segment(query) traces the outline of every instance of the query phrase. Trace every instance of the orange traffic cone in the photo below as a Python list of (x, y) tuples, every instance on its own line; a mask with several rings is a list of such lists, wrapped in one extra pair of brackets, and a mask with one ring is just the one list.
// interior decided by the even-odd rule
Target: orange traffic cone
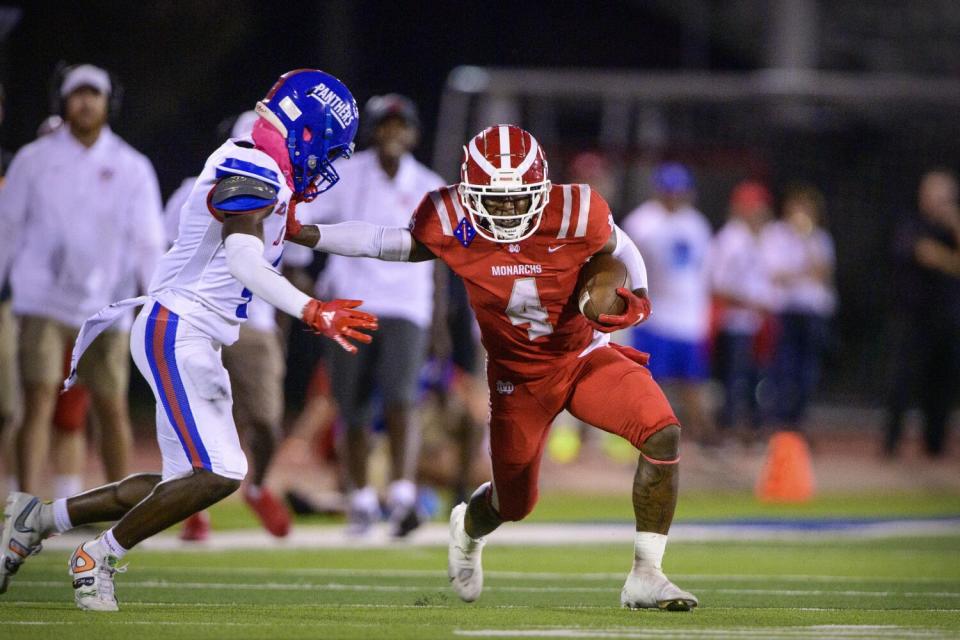
[(804, 438), (800, 433), (792, 431), (782, 431), (776, 433), (770, 438), (767, 458), (759, 476), (755, 491), (758, 498), (765, 502), (806, 502), (812, 498), (814, 491), (814, 478), (809, 448)]

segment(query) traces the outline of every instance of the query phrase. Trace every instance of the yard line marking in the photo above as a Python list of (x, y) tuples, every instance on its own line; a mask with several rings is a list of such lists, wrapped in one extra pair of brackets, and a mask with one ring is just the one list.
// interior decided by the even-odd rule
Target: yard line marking
[[(327, 610), (345, 609), (448, 609), (461, 606), (457, 604), (425, 604), (347, 603), (299, 602), (291, 605), (271, 603), (263, 606), (277, 608), (291, 607)], [(132, 601), (124, 599), (123, 603), (125, 607), (140, 606), (144, 607), (175, 608), (235, 609), (250, 604), (243, 602), (199, 603)], [(737, 607), (711, 605), (707, 607), (712, 611), (788, 611), (811, 612), (849, 612), (850, 608), (838, 607), (797, 607), (747, 606)], [(620, 609), (618, 605), (484, 605), (484, 609), (503, 610), (542, 610), (546, 609), (569, 610), (601, 610)], [(72, 603), (66, 599), (62, 601), (40, 600), (21, 600), (17, 601), (3, 600), (1, 603), (12, 606), (28, 606), (62, 604), (64, 608), (72, 610)], [(899, 608), (895, 611), (902, 612), (960, 613), (960, 608)], [(867, 613), (879, 612), (890, 613), (890, 608), (868, 608), (858, 607), (855, 611)]]
[[(892, 582), (943, 583), (960, 584), (960, 578), (949, 578), (889, 576), (838, 576), (803, 574), (684, 574), (671, 572), (671, 577), (680, 580), (728, 582), (802, 582), (887, 583)], [(293, 568), (281, 569), (265, 567), (212, 567), (203, 569), (203, 573), (230, 575), (246, 573), (262, 575), (300, 575), (417, 578), (447, 578), (445, 569), (428, 570), (424, 569), (356, 569), (316, 567), (312, 568)], [(622, 581), (627, 572), (532, 572), (485, 570), (485, 576), (493, 578), (539, 581), (549, 580)], [(195, 566), (166, 565), (161, 567), (145, 567), (143, 571), (180, 573), (197, 571)]]
[[(888, 625), (818, 625), (803, 627), (766, 627), (696, 628), (695, 633), (697, 638), (720, 639), (751, 637), (762, 638), (802, 638), (806, 639), (853, 638), (900, 638), (937, 639), (950, 637), (940, 630)], [(610, 628), (602, 629), (584, 627), (577, 628), (501, 629), (454, 629), (454, 635), (470, 637), (521, 637), (544, 638), (600, 638), (655, 639), (689, 638), (691, 630)]]
[[(818, 625), (805, 627), (713, 628), (697, 628), (696, 637), (711, 640), (723, 640), (748, 637), (753, 638), (826, 640), (830, 639), (913, 638), (920, 640), (938, 640), (951, 637), (939, 630), (912, 627), (869, 625), (860, 627), (852, 625)], [(584, 627), (580, 628), (505, 629), (452, 630), (456, 636), (477, 637), (585, 638), (592, 638), (670, 640), (690, 637), (689, 632), (670, 629), (649, 629), (639, 630), (624, 628), (599, 629)], [(251, 622), (225, 621), (154, 621), (112, 620), (108, 618), (99, 617), (80, 622), (74, 621), (0, 621), (0, 626), (59, 626), (89, 623), (98, 625), (121, 626), (263, 627), (275, 627), (276, 622), (267, 620)], [(286, 621), (284, 625), (303, 628), (324, 626), (324, 622), (296, 622)], [(379, 624), (337, 621), (338, 625), (359, 628), (379, 627)]]
[(892, 596), (915, 597), (931, 597), (954, 598), (960, 597), (960, 592), (911, 592), (887, 591), (842, 590), (838, 591), (826, 590), (783, 590), (763, 589), (699, 588), (699, 592), (719, 593), (773, 595), (830, 595), (853, 596), (868, 596), (883, 597)]
[[(439, 589), (442, 585), (377, 585), (334, 582), (321, 583), (311, 582), (288, 583), (268, 582), (245, 583), (239, 582), (184, 582), (172, 580), (141, 580), (137, 581), (122, 581), (121, 586), (136, 588), (159, 588), (240, 590), (302, 591), (306, 590), (380, 592), (419, 592), (432, 589)], [(960, 592), (884, 591), (850, 590), (835, 591), (827, 590), (801, 590), (709, 588), (700, 588), (698, 592), (746, 595), (878, 597), (960, 598)], [(487, 590), (491, 592), (540, 593), (594, 593), (616, 591), (609, 587), (525, 586), (500, 586), (488, 585)], [(22, 586), (47, 587), (59, 587), (65, 583), (59, 581), (22, 580), (17, 583)]]
[[(138, 625), (193, 626), (219, 627), (223, 626), (240, 627), (277, 627), (277, 621), (252, 621), (248, 622), (234, 621), (147, 621), (113, 620), (101, 617), (88, 617), (86, 621), (79, 622), (75, 621), (0, 621), (0, 626), (9, 625), (23, 626), (46, 625), (69, 625), (82, 624), (86, 622), (98, 625)], [(357, 627), (361, 628), (374, 627), (382, 628), (382, 624), (376, 623), (367, 623), (340, 621), (295, 622), (284, 620), (283, 626), (310, 627), (334, 624), (340, 626)]]
[[(173, 534), (160, 535), (141, 543), (146, 549), (200, 552), (233, 549), (350, 549), (426, 547), (447, 545), (449, 532), (447, 524), (432, 522), (419, 528), (399, 545), (390, 535), (388, 524), (378, 524), (364, 540), (349, 538), (341, 527), (318, 525), (296, 526), (288, 537), (278, 540), (262, 530), (239, 530), (214, 533), (210, 540), (202, 543), (181, 541)], [(871, 539), (895, 536), (921, 536), (954, 534), (960, 524), (960, 517), (922, 518), (843, 524), (834, 528), (815, 530), (786, 521), (779, 526), (750, 523), (676, 523), (670, 529), (671, 542), (768, 541), (808, 545), (827, 540)], [(527, 523), (517, 524), (497, 532), (496, 541), (498, 545), (548, 546), (562, 544), (632, 544), (636, 527), (632, 522), (612, 523)], [(68, 534), (51, 538), (43, 543), (46, 548), (72, 551), (85, 538)]]

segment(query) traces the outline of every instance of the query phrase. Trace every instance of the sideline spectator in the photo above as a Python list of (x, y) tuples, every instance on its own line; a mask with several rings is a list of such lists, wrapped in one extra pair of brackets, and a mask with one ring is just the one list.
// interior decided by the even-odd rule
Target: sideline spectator
[(738, 418), (744, 415), (753, 430), (759, 429), (762, 421), (757, 398), (760, 370), (757, 348), (766, 315), (772, 305), (772, 287), (762, 258), (760, 235), (771, 215), (771, 196), (766, 187), (756, 181), (743, 181), (735, 187), (730, 198), (728, 220), (715, 237), (711, 252), (711, 282), (716, 304), (717, 334), (715, 348), (715, 364), (724, 389), (724, 399), (717, 421), (719, 429), (728, 430), (736, 426)]
[(765, 228), (761, 236), (764, 258), (776, 290), (778, 334), (768, 378), (773, 390), (770, 416), (780, 428), (795, 430), (802, 426), (810, 399), (819, 381), (821, 359), (829, 334), (829, 321), (835, 310), (836, 294), (833, 282), (835, 255), (833, 239), (823, 225), (824, 200), (821, 192), (811, 185), (797, 185), (787, 190), (782, 207), (782, 217)]
[[(374, 390), (379, 391), (390, 448), (391, 466), (386, 501), (394, 536), (403, 537), (420, 524), (416, 506), (415, 470), (418, 447), (418, 430), (413, 423), (412, 406), (416, 398), (418, 376), (425, 356), (427, 336), (433, 315), (433, 264), (402, 264), (331, 256), (318, 283), (318, 290), (333, 296), (364, 300), (368, 310), (380, 319), (376, 342), (360, 347), (357, 356), (332, 352), (330, 362), (333, 392), (345, 425), (343, 448), (349, 488), (349, 530), (355, 534), (364, 534), (381, 513), (377, 490), (368, 483), (369, 430), (374, 420)], [(341, 167), (341, 185), (325, 197), (297, 208), (303, 223), (332, 223), (354, 220), (388, 226), (405, 226), (424, 194), (444, 184), (442, 180), (410, 154), (419, 140), (419, 121), (415, 105), (405, 96), (390, 94), (372, 97), (365, 106), (363, 120), (370, 146)]]
[[(107, 71), (89, 64), (66, 68), (57, 92), (65, 125), (21, 149), (12, 164), (0, 196), (0, 273), (12, 264), (13, 310), (20, 324), (20, 373), (24, 397), (24, 420), (17, 437), (19, 487), (24, 491), (38, 492), (39, 473), (47, 458), (53, 417), (63, 373), (64, 353), (70, 348), (83, 320), (111, 302), (133, 258), (135, 272), (144, 289), (163, 248), (160, 194), (151, 162), (113, 133), (107, 123), (113, 87)], [(101, 428), (101, 452), (108, 480), (115, 481), (126, 476), (131, 442), (127, 397), (129, 376), (128, 331), (106, 331), (91, 348), (79, 374), (90, 389)], [(70, 455), (73, 476), (79, 478), (85, 464), (83, 433), (57, 431), (61, 451)], [(82, 487), (61, 487), (57, 493), (74, 493)]]
[(709, 406), (706, 383), (709, 377), (709, 358), (708, 345), (710, 314), (709, 254), (712, 237), (710, 225), (704, 215), (694, 207), (695, 186), (692, 174), (684, 165), (668, 162), (657, 169), (653, 180), (655, 196), (638, 207), (623, 220), (622, 228), (635, 241), (643, 256), (648, 272), (650, 297), (654, 311), (648, 321), (633, 330), (635, 347), (652, 355), (648, 368), (668, 392), (676, 391), (679, 401), (674, 404), (688, 415), (680, 417), (692, 441), (709, 442), (713, 438), (715, 427)]
[(918, 211), (904, 218), (895, 234), (894, 249), (895, 270), (891, 291), (895, 292), (892, 337), (893, 369), (887, 401), (887, 420), (883, 451), (889, 455), (896, 454), (901, 438), (904, 413), (914, 399), (918, 401), (924, 421), (924, 448), (928, 456), (935, 457), (944, 455), (949, 412), (956, 402), (960, 369), (960, 213), (957, 178), (952, 171), (937, 169), (925, 174), (920, 183), (918, 195)]
[[(16, 483), (11, 429), (15, 423), (19, 413), (19, 385), (17, 373), (17, 330), (10, 299), (10, 289), (7, 275), (4, 269), (0, 268), (0, 449), (3, 453), (0, 460), (3, 464), (7, 478), (8, 491), (14, 490)], [(0, 187), (2, 183), (13, 154), (5, 149), (0, 149)], [(4, 120), (5, 95), (2, 85), (0, 85), (0, 126)]]

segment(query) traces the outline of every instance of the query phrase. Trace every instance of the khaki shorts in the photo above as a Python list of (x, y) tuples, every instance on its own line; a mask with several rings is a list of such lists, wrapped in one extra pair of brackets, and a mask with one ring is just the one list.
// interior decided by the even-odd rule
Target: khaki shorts
[(285, 363), (279, 337), (276, 332), (265, 332), (241, 325), (238, 342), (222, 349), (222, 361), (229, 374), (233, 395), (235, 420), (239, 428), (251, 423), (258, 423), (278, 428), (283, 417), (283, 383), (285, 372)]
[(18, 415), (20, 403), (17, 366), (17, 330), (16, 321), (11, 308), (10, 300), (0, 303), (0, 422), (14, 419)]
[[(20, 317), (20, 330), (19, 351), (20, 373), (23, 384), (43, 384), (59, 386), (65, 377), (66, 359), (79, 330), (52, 319), (29, 315)], [(126, 396), (129, 382), (129, 333), (120, 331), (106, 331), (93, 342), (85, 353), (78, 369), (78, 377), (94, 394), (107, 397)]]

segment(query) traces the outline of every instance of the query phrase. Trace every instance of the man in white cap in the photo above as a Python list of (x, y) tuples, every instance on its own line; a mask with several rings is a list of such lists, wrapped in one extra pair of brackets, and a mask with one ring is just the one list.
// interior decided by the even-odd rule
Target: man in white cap
[[(113, 133), (107, 123), (112, 86), (107, 71), (87, 64), (66, 68), (59, 87), (60, 109), (65, 125), (21, 149), (12, 163), (0, 199), (0, 279), (10, 271), (13, 310), (20, 324), (19, 370), (23, 387), (24, 417), (17, 439), (18, 478), (21, 490), (38, 491), (39, 474), (47, 458), (53, 416), (66, 358), (83, 320), (110, 302), (132, 270), (144, 289), (163, 250), (161, 203), (156, 176), (150, 161)], [(101, 428), (101, 452), (108, 480), (118, 480), (126, 475), (131, 438), (126, 394), (129, 376), (128, 330), (106, 332), (91, 348), (80, 374), (91, 391)], [(72, 484), (80, 484), (84, 461), (82, 432), (58, 433), (60, 455), (69, 457), (65, 467), (73, 467)], [(55, 487), (57, 495), (77, 493), (82, 486)]]

